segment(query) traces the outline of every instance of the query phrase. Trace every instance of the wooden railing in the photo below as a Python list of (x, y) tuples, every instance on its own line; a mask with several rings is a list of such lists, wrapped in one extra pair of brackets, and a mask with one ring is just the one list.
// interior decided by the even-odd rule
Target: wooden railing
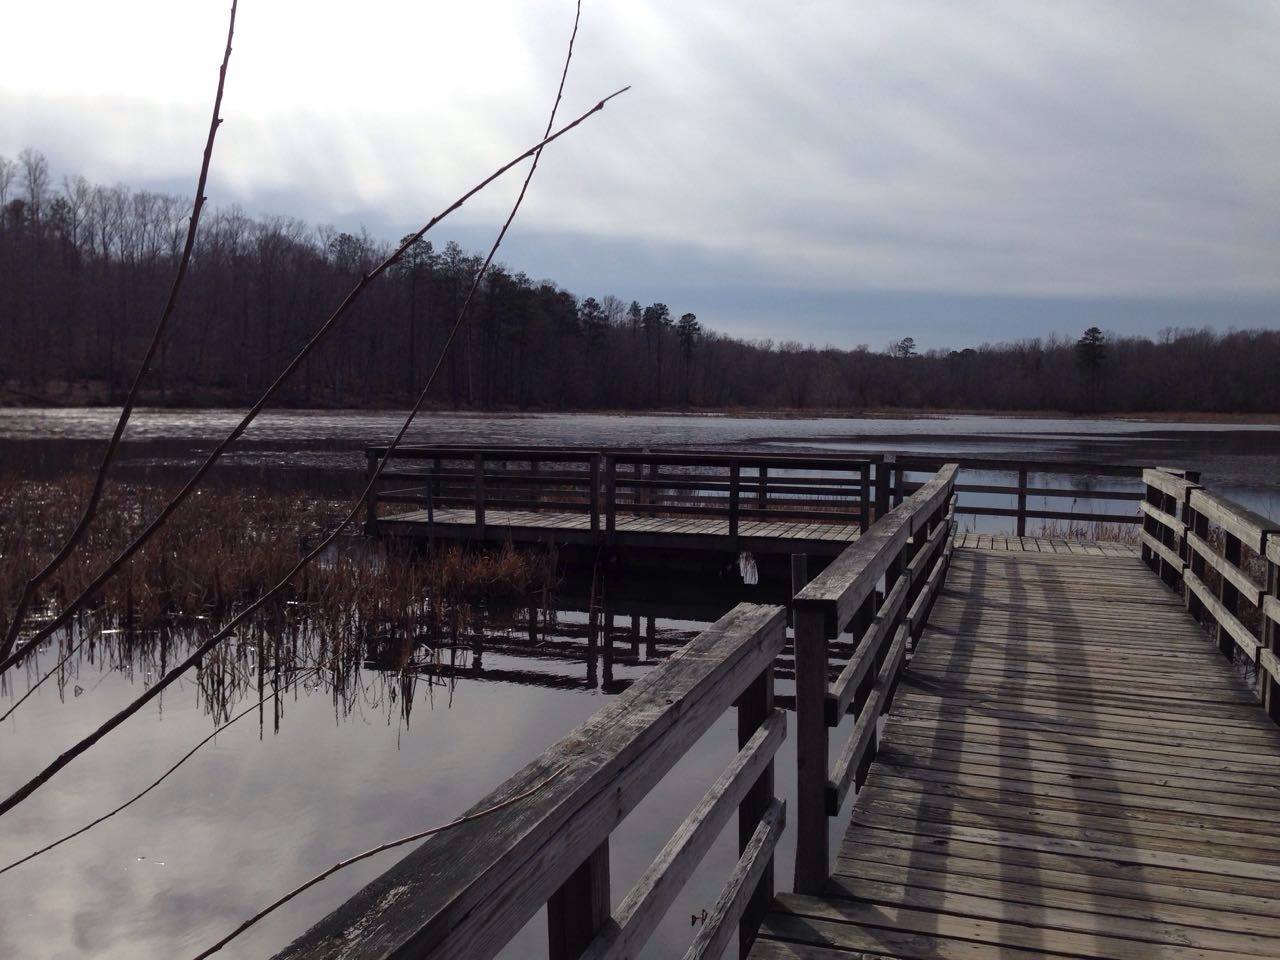
[[(785, 808), (774, 789), (773, 757), (785, 736), (786, 717), (774, 704), (772, 664), (785, 642), (786, 612), (782, 607), (741, 604), (472, 808), (476, 813), (546, 784), (496, 815), (473, 820), (434, 836), (278, 955), (289, 960), (345, 957), (488, 958), (494, 955), (546, 904), (551, 960), (586, 957), (598, 960), (636, 956), (733, 812), (737, 809), (740, 858), (685, 958), (719, 957), (735, 931), (748, 946), (773, 895), (773, 853), (784, 826)], [(737, 706), (739, 751), (636, 884), (614, 908), (609, 886), (609, 835), (727, 709)]]
[[(461, 507), (473, 511), (477, 529), (483, 531), (487, 511), (512, 509), (587, 513), (591, 530), (613, 532), (620, 516), (698, 517), (728, 520), (729, 536), (736, 536), (742, 520), (803, 521), (858, 524), (864, 530), (877, 512), (876, 490), (884, 491), (879, 512), (887, 510), (887, 486), (878, 475), (881, 458), (849, 455), (813, 456), (573, 448), (436, 446), (397, 449), (381, 475), (381, 487), (367, 503), (366, 528), (375, 529), (379, 503), (409, 503), (428, 510), (430, 520), (436, 509)], [(372, 447), (366, 452), (370, 474), (386, 449)]]
[[(956, 463), (943, 465), (936, 474), (875, 524), (794, 597), (798, 773), (795, 890), (817, 894), (829, 880), (829, 818), (837, 816), (850, 791), (860, 786), (877, 751), (877, 721), (888, 709), (912, 642), (918, 640), (949, 563), (953, 542)], [(829, 642), (845, 629), (860, 638), (851, 657), (834, 682), (829, 682)], [(833, 771), (829, 772), (829, 733), (848, 712), (857, 718)]]
[[(963, 471), (1011, 475), (1011, 483), (959, 482), (954, 487), (959, 496), (956, 511), (959, 515), (1013, 518), (1017, 536), (1028, 536), (1027, 519), (1062, 521), (1071, 523), (1139, 524), (1138, 512), (1122, 513), (1114, 510), (1099, 512), (1073, 509), (1078, 502), (1135, 502), (1143, 500), (1143, 492), (1136, 486), (1130, 489), (1032, 485), (1032, 479), (1038, 475), (1081, 477), (1140, 478), (1143, 468), (1138, 465), (972, 458), (959, 456), (937, 457), (900, 455), (886, 465), (891, 502), (895, 504), (922, 485), (907, 478), (909, 473), (932, 473), (948, 462), (958, 463)], [(965, 503), (963, 494), (1008, 496), (1013, 503), (1009, 505)], [(1051, 506), (1049, 501), (1067, 501), (1062, 510)], [(1042, 498), (1046, 505), (1036, 507), (1028, 498)]]
[(1143, 529), (1140, 534), (1142, 557), (1170, 587), (1181, 592), (1191, 614), (1211, 627), (1223, 656), (1233, 659), (1239, 656), (1256, 669), (1259, 694), (1270, 717), (1280, 724), (1280, 636), (1280, 522), (1272, 521), (1202, 487), (1196, 475), (1167, 468), (1144, 469)]

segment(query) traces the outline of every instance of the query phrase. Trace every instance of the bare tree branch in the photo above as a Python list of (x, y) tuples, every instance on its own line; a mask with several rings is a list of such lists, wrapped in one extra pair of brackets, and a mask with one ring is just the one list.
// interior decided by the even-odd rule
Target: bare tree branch
[(565, 125), (499, 168), (460, 197), (415, 233), (406, 238), (392, 254), (360, 280), (231, 432), (218, 443), (194, 474), (133, 541), (92, 580), (89, 585), (58, 614), (21, 644), (0, 663), (0, 674), (19, 662), (41, 641), (60, 629), (150, 538), (192, 493), (229, 446), (240, 437), (289, 377), (345, 314), (368, 286), (402, 257), (404, 252), (439, 222), (503, 174), (524, 160), (539, 155), (544, 147), (575, 128), (592, 115), (602, 110), (605, 104), (631, 88), (625, 87), (601, 100), (573, 121)]
[(16, 641), (30, 604), (39, 588), (65, 563), (87, 531), (100, 502), (107, 476), (136, 403), (143, 383), (165, 334), (190, 264), (201, 215), (206, 199), (204, 194), (217, 131), (222, 122), (220, 113), (236, 20), (237, 0), (232, 0), (225, 49), (220, 68), (212, 114), (183, 251), (166, 301), (143, 359), (136, 372), (115, 428), (106, 449), (80, 520), (56, 555), (36, 574), (25, 583), (0, 647), (0, 660), (8, 657)]
[[(460, 311), (431, 374), (408, 415), (351, 510), (337, 526), (309, 551), (271, 588), (248, 605), (223, 628), (204, 641), (184, 660), (172, 668), (155, 684), (85, 737), (70, 747), (29, 781), (0, 803), (0, 815), (6, 813), (24, 800), (81, 754), (130, 717), (202, 659), (214, 647), (232, 633), (264, 604), (284, 590), (298, 573), (328, 548), (347, 526), (356, 518), (377, 482), (389, 458), (402, 440), (422, 406), (462, 325), (483, 273), (490, 263), (524, 196), (542, 147), (604, 108), (607, 102), (631, 88), (625, 87), (600, 101), (574, 121), (523, 154), (515, 162), (531, 155), (536, 158), (517, 201)], [(362, 290), (367, 280), (383, 270), (428, 228), (424, 227), (355, 289)], [(167, 506), (152, 524), (151, 530), (173, 511)], [(464, 196), (463, 201), (498, 175), (494, 174)], [(206, 467), (192, 479), (179, 495), (189, 492)], [(241, 427), (228, 436), (240, 436)], [(460, 199), (449, 210), (461, 205)]]

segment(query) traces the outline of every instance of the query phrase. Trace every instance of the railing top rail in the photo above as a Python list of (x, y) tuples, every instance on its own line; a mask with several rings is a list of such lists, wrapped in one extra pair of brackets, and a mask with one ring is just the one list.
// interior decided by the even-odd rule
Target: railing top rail
[[(392, 453), (393, 458), (415, 459), (472, 457), (479, 455), (492, 459), (534, 460), (547, 461), (567, 460), (580, 461), (596, 455), (613, 457), (619, 463), (639, 462), (678, 465), (722, 464), (727, 465), (736, 462), (744, 466), (758, 465), (819, 469), (847, 469), (881, 461), (884, 456), (847, 453), (784, 453), (757, 451), (690, 450), (666, 448), (610, 447), (563, 447), (528, 445), (512, 445), (437, 444), (399, 447)], [(384, 445), (365, 448), (368, 455), (384, 456), (387, 449)]]
[(893, 465), (912, 471), (934, 471), (949, 463), (955, 463), (962, 469), (998, 471), (1059, 474), (1115, 476), (1141, 478), (1144, 466), (1136, 464), (1090, 463), (1066, 461), (971, 457), (963, 454), (929, 455), (909, 453), (896, 455)]
[(429, 839), (284, 950), (279, 958), (391, 957), (491, 957), (531, 917), (703, 733), (773, 661), (785, 642), (785, 608), (741, 603), (721, 619), (474, 806), (470, 814), (519, 795), (546, 781), (546, 786), (493, 817), (482, 817)]
[(606, 449), (602, 452), (607, 456), (611, 456), (616, 463), (633, 463), (695, 466), (704, 464), (727, 465), (734, 463), (747, 467), (759, 465), (783, 467), (789, 466), (799, 469), (834, 469), (845, 470), (874, 462), (869, 459), (849, 456), (835, 456), (795, 454), (707, 452), (682, 452), (678, 451), (662, 452)]
[(1280, 532), (1280, 522), (1260, 515), (1226, 498), (1199, 487), (1190, 490), (1188, 502), (1191, 508), (1236, 537), (1257, 554), (1264, 551), (1264, 542), (1268, 534)]
[(1156, 467), (1142, 470), (1142, 480), (1145, 485), (1153, 487), (1182, 501), (1190, 490), (1199, 487), (1199, 484), (1187, 479), (1184, 475), (1174, 473), (1168, 469)]
[(900, 552), (907, 539), (927, 522), (928, 517), (948, 498), (954, 486), (958, 465), (951, 463), (944, 465), (932, 479), (881, 518), (794, 597), (797, 607), (817, 608), (823, 612), (830, 632), (837, 631), (848, 622)]

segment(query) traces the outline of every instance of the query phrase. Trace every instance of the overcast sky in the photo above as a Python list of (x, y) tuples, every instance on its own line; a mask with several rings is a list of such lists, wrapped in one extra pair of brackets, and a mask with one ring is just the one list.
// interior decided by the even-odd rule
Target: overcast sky
[[(656, 300), (738, 335), (879, 347), (905, 333), (931, 348), (1078, 330), (1093, 323), (1121, 332), (1154, 332), (1169, 325), (1280, 327), (1280, 3), (1159, 0), (956, 2), (803, 2), (586, 0), (562, 117), (569, 118), (624, 83), (634, 89), (548, 151), (503, 258), (512, 268), (555, 280), (577, 294)], [(571, 0), (360, 0), (243, 0), (210, 187), (210, 201), (398, 238), (541, 135), (574, 14)], [(195, 181), (225, 30), (226, 4), (209, 0), (43, 0), (6, 6), (0, 74), (0, 155), (33, 145), (48, 154), (55, 173), (186, 193)], [(520, 184), (514, 175), (439, 227), (436, 240), (486, 245)]]

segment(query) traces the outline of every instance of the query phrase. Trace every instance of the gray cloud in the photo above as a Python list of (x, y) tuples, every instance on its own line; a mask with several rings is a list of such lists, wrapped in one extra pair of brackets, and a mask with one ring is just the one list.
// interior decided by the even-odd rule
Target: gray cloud
[[(564, 117), (624, 82), (635, 90), (548, 154), (506, 257), (512, 265), (586, 293), (665, 299), (732, 333), (876, 345), (909, 323), (923, 344), (944, 345), (1082, 326), (1101, 318), (1118, 330), (1146, 331), (1173, 324), (1276, 325), (1280, 310), (1280, 99), (1275, 95), (1274, 64), (1280, 61), (1280, 6), (1244, 2), (730, 3), (588, 3)], [(572, 3), (497, 0), (442, 14), (399, 2), (367, 3), (368, 21), (356, 21), (341, 4), (276, 5), (244, 15), (211, 197), (397, 237), (538, 134), (559, 66)], [(102, 83), (93, 49), (66, 49), (64, 0), (17, 13), (29, 50), (0, 71), (0, 153), (41, 145), (63, 171), (187, 191), (207, 114), (209, 68), (217, 56), (220, 4), (181, 16), (150, 0), (134, 0), (156, 32), (140, 36), (121, 23), (101, 22), (131, 69)], [(516, 184), (512, 180), (463, 211), (442, 233), (478, 246), (490, 235)], [(195, 54), (175, 35), (189, 19), (205, 32)]]

